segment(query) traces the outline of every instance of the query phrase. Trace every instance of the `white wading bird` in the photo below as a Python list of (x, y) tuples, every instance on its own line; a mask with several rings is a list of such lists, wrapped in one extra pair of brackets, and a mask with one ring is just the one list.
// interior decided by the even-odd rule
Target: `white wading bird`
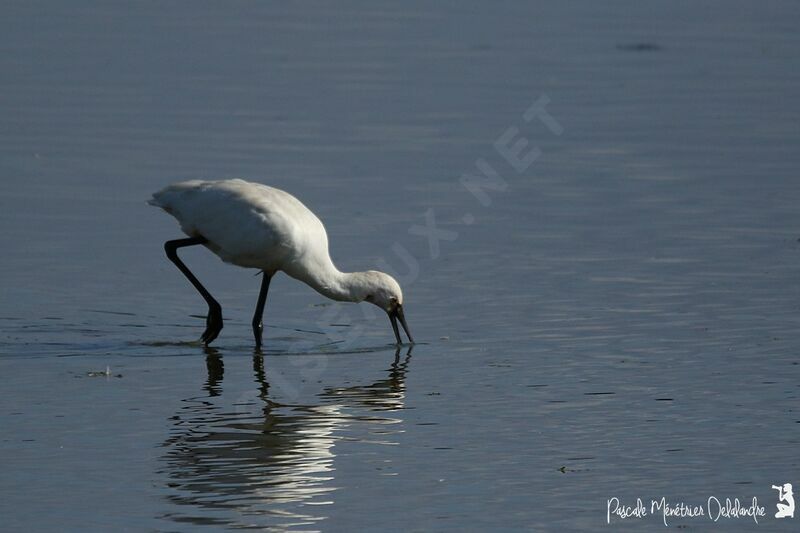
[(161, 208), (176, 218), (188, 238), (166, 241), (165, 248), (168, 257), (190, 281), (209, 305), (205, 331), (200, 339), (207, 345), (217, 337), (223, 327), (221, 306), (177, 256), (177, 248), (202, 244), (225, 261), (242, 267), (262, 269), (263, 277), (252, 325), (256, 346), (260, 348), (263, 328), (262, 317), (271, 278), (278, 270), (304, 282), (320, 293), (334, 300), (356, 302), (367, 301), (378, 306), (388, 313), (398, 345), (402, 343), (397, 324), (398, 318), (409, 340), (413, 343), (403, 312), (403, 296), (399, 284), (388, 274), (376, 271), (346, 273), (338, 271), (329, 255), (325, 226), (305, 205), (287, 192), (260, 184), (234, 179), (218, 181), (192, 180), (171, 185), (156, 193), (148, 203)]

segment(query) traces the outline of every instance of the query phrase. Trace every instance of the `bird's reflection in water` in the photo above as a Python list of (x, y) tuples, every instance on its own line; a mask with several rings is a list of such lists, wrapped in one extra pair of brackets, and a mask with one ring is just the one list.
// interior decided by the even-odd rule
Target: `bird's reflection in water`
[[(405, 379), (411, 355), (410, 349), (402, 359), (399, 348), (385, 378), (368, 385), (328, 388), (319, 393), (314, 404), (282, 404), (272, 399), (263, 357), (259, 354), (253, 355), (253, 369), (258, 397), (249, 396), (225, 399), (222, 388), (224, 365), (219, 352), (212, 348), (206, 348), (208, 376), (203, 388), (205, 395), (185, 400), (185, 404), (173, 418), (173, 432), (164, 445), (166, 450), (163, 457), (170, 494), (166, 497), (179, 507), (167, 515), (169, 519), (180, 522), (236, 527), (310, 528), (326, 518), (325, 506), (334, 503), (332, 492), (337, 489), (334, 476), (335, 444), (346, 438), (343, 434), (357, 424), (368, 424), (359, 428), (358, 441), (376, 444), (393, 444), (392, 435), (400, 431), (391, 427), (403, 421), (396, 413), (404, 407)], [(366, 438), (362, 435), (380, 436)]]

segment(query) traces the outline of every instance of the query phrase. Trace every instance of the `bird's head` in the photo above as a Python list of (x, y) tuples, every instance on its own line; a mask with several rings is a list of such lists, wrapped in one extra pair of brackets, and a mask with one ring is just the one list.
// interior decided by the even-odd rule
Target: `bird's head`
[(402, 289), (396, 280), (390, 275), (377, 271), (362, 272), (362, 300), (373, 304), (384, 310), (388, 315), (390, 319), (398, 344), (402, 343), (396, 322), (399, 320), (410, 342), (414, 343), (404, 316)]

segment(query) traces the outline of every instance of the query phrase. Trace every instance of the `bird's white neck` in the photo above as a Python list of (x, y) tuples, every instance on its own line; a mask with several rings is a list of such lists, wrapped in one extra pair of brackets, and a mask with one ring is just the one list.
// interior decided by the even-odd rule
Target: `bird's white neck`
[(287, 274), (307, 284), (321, 294), (336, 301), (361, 302), (367, 293), (360, 272), (349, 273), (339, 271), (329, 258), (325, 258), (310, 265), (306, 263), (302, 268), (294, 269), (283, 269)]

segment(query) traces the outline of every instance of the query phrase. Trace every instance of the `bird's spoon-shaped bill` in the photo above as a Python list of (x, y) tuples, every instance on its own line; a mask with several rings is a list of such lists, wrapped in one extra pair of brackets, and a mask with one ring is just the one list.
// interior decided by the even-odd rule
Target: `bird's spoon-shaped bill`
[(410, 333), (407, 323), (405, 319), (403, 309), (401, 304), (399, 304), (389, 312), (390, 321), (398, 344), (402, 344), (402, 340), (400, 336), (397, 324), (397, 320), (399, 320), (407, 336), (410, 343), (414, 345), (414, 340)]

